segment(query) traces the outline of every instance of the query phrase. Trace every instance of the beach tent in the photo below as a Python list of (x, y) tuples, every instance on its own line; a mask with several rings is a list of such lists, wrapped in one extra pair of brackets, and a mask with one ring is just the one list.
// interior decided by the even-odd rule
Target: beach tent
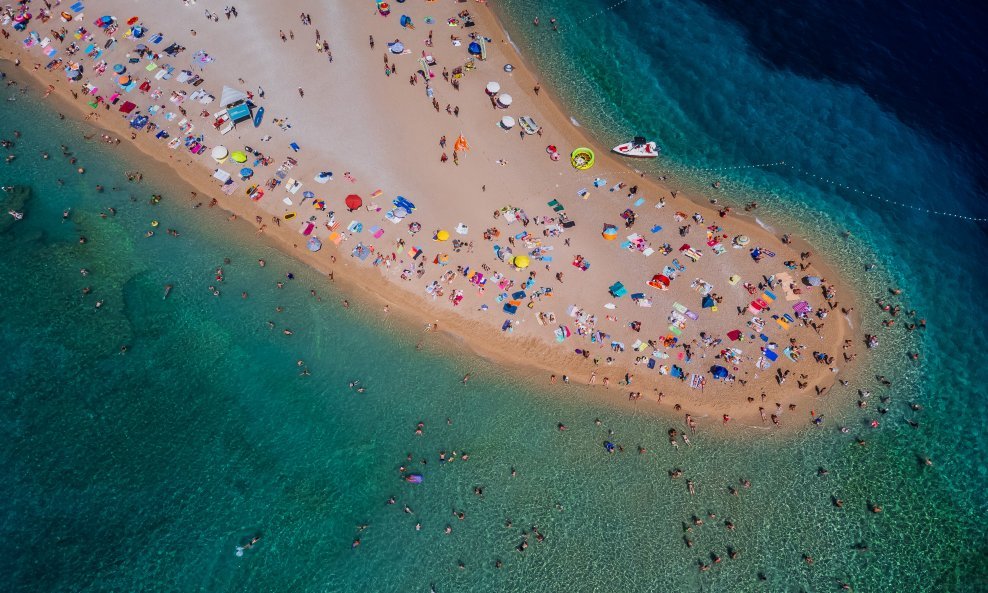
[(362, 203), (362, 199), (358, 195), (354, 194), (349, 194), (345, 199), (345, 204), (350, 211), (354, 211), (361, 207)]
[(704, 308), (712, 308), (716, 307), (716, 303), (714, 299), (709, 295), (707, 295), (702, 298), (702, 302), (701, 307)]
[(242, 103), (228, 108), (227, 113), (230, 119), (234, 122), (238, 122), (252, 118), (250, 108), (247, 103)]
[(411, 18), (406, 15), (402, 15), (400, 18), (400, 23), (402, 27), (413, 29), (415, 28)]
[(212, 176), (225, 184), (227, 182), (231, 179), (231, 175), (227, 172), (221, 169), (217, 169)]
[(248, 97), (246, 93), (228, 86), (224, 86), (221, 93), (220, 106), (224, 108), (241, 101), (246, 101)]

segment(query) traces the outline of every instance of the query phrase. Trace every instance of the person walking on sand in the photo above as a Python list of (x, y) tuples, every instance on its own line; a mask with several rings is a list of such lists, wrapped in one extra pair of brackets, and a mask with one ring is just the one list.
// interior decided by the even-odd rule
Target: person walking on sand
[(300, 96), (300, 98), (304, 98), (304, 91), (302, 87), (298, 87), (298, 92)]

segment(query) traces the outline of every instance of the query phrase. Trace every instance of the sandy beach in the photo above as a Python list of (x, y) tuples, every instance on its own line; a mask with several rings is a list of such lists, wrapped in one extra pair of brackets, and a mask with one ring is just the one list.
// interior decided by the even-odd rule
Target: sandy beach
[[(825, 395), (864, 349), (854, 294), (812, 248), (795, 238), (768, 233), (748, 212), (722, 208), (712, 184), (708, 195), (679, 194), (674, 180), (649, 179), (584, 135), (509, 45), (488, 6), (476, 3), (406, 2), (385, 17), (371, 4), (304, 7), (306, 17), (271, 6), (240, 5), (236, 16), (226, 14), (222, 3), (170, 1), (149, 5), (112, 0), (91, 3), (65, 23), (57, 6), (46, 24), (39, 4), (21, 32), (5, 21), (4, 58), (21, 60), (16, 70), (52, 88), (48, 101), (66, 101), (65, 115), (81, 117), (148, 155), (197, 189), (197, 195), (173, 195), (164, 199), (215, 204), (256, 227), (258, 240), (269, 241), (343, 285), (354, 307), (368, 307), (449, 334), (480, 355), (549, 383), (594, 384), (603, 399), (678, 416), (685, 412), (719, 425), (805, 425), (838, 404)], [(213, 125), (225, 87), (240, 91), (265, 115), (257, 127), (247, 118), (225, 134)], [(581, 172), (571, 164), (571, 153), (580, 146), (593, 150), (594, 166)], [(229, 154), (252, 148), (243, 165), (210, 156), (219, 145)], [(485, 37), (484, 59), (469, 56), (470, 35)], [(193, 155), (183, 141), (173, 150), (168, 142), (189, 137), (203, 152)], [(178, 80), (183, 69), (205, 80), (198, 86)], [(70, 61), (84, 66), (76, 80), (69, 80), (65, 70)], [(130, 122), (143, 114), (154, 127), (133, 128)], [(233, 176), (226, 187), (212, 175), (219, 169)], [(361, 206), (348, 212), (346, 198), (359, 195)], [(532, 135), (522, 130), (521, 117), (535, 121)], [(186, 48), (172, 57), (163, 51), (173, 44)], [(264, 191), (257, 200), (247, 197), (253, 185)], [(168, 79), (155, 76), (169, 65), (175, 70)], [(246, 165), (254, 170), (249, 180), (237, 174)], [(104, 15), (113, 17), (104, 28), (93, 23)], [(394, 54), (387, 45), (397, 40), (405, 47)], [(128, 114), (119, 110), (127, 100), (136, 105)], [(401, 26), (401, 15), (408, 15), (414, 28)], [(470, 148), (453, 150), (458, 137)], [(64, 27), (64, 42), (53, 36)]]

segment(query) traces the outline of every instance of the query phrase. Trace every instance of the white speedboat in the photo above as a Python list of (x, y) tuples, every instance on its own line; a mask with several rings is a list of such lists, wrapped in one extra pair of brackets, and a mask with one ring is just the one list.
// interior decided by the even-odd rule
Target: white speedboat
[(618, 145), (612, 149), (613, 152), (625, 156), (639, 158), (654, 158), (658, 156), (659, 150), (656, 143), (647, 141), (644, 137), (636, 137), (633, 141)]

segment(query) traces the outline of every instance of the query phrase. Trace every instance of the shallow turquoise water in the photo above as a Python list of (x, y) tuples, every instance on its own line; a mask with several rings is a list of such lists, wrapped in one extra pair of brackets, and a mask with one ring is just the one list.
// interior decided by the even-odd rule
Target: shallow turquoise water
[[(843, 262), (879, 261), (881, 273), (853, 277), (876, 292), (892, 281), (910, 286), (909, 298), (930, 320), (927, 334), (886, 339), (889, 354), (875, 364), (895, 382), (892, 404), (879, 432), (864, 429), (865, 414), (854, 409), (790, 440), (769, 433), (749, 443), (699, 434), (691, 447), (670, 448), (665, 432), (682, 423), (612, 410), (574, 388), (551, 396), (416, 329), (399, 327), (269, 248), (245, 241), (219, 211), (192, 208), (183, 191), (161, 178), (130, 185), (122, 172), (140, 167), (120, 151), (83, 143), (83, 129), (23, 100), (1, 102), (0, 138), (22, 129), (14, 163), (0, 167), (0, 182), (31, 187), (25, 221), (0, 225), (0, 296), (2, 300), (0, 418), (8, 442), (0, 454), (0, 566), (10, 591), (429, 591), (568, 591), (829, 591), (840, 578), (861, 591), (976, 591), (984, 589), (985, 445), (977, 353), (985, 350), (983, 315), (956, 302), (983, 283), (975, 259), (942, 253), (973, 253), (985, 243), (977, 228), (960, 231), (938, 219), (883, 216), (801, 197), (819, 189), (753, 178), (738, 180), (776, 189), (765, 205), (780, 219), (789, 209), (816, 222), (820, 238), (845, 225), (859, 238), (832, 248)], [(913, 222), (937, 234), (943, 249), (923, 251), (901, 225)], [(401, 481), (398, 468), (410, 452), (425, 483), (414, 487)], [(515, 548), (533, 524), (547, 537), (521, 554)], [(59, 144), (67, 144), (89, 172), (79, 177), (60, 154)], [(695, 547), (685, 548), (682, 524), (695, 514), (707, 522), (689, 533)], [(909, 368), (898, 356), (919, 343), (924, 364)], [(440, 465), (439, 450), (468, 451), (470, 460)], [(666, 473), (677, 466), (698, 485), (696, 495)], [(226, 273), (219, 298), (208, 292), (218, 266)], [(713, 552), (724, 560), (707, 573), (696, 570)], [(240, 558), (234, 551), (257, 533), (263, 538)], [(625, 453), (606, 455), (605, 439), (624, 445)], [(350, 549), (359, 524), (369, 524), (358, 549)], [(151, 219), (162, 221), (156, 237), (143, 237)], [(346, 385), (358, 378), (368, 393), (355, 394)], [(753, 487), (727, 493), (744, 476)], [(884, 506), (882, 515), (867, 512), (869, 500)], [(152, 192), (166, 195), (160, 206), (147, 203)], [(312, 375), (300, 376), (296, 360), (304, 360)], [(920, 467), (920, 454), (934, 458), (933, 468)], [(116, 217), (99, 218), (108, 205), (119, 209)], [(356, 303), (348, 312), (338, 305), (344, 296)], [(923, 403), (920, 415), (908, 410), (910, 400)], [(458, 383), (465, 371), (475, 373), (467, 387)], [(841, 511), (831, 506), (831, 495), (846, 501)], [(741, 551), (738, 560), (727, 559), (728, 545)], [(914, 416), (923, 422), (918, 430), (903, 421)], [(168, 300), (161, 299), (165, 283), (175, 287)]]

